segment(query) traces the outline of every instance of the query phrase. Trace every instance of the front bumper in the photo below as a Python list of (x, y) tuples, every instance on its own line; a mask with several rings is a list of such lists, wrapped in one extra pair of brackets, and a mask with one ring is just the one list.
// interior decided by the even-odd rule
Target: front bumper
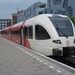
[(62, 50), (58, 49), (59, 48), (54, 48), (52, 51), (53, 55), (55, 56), (59, 56), (70, 57), (72, 55), (74, 55), (75, 57), (75, 47), (63, 47)]
[(63, 50), (63, 56), (69, 56), (70, 58), (71, 55), (75, 55), (75, 47), (64, 47)]

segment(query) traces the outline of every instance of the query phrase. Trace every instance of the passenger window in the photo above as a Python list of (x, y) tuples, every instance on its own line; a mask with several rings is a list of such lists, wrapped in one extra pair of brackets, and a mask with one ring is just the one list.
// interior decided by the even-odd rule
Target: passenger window
[(20, 31), (18, 30), (14, 31), (12, 31), (12, 36), (16, 37), (20, 37)]
[(33, 26), (29, 26), (29, 38), (32, 39), (33, 39)]
[(50, 39), (50, 37), (48, 33), (45, 29), (45, 28), (39, 25), (36, 25), (35, 28), (35, 39), (37, 40), (41, 40)]

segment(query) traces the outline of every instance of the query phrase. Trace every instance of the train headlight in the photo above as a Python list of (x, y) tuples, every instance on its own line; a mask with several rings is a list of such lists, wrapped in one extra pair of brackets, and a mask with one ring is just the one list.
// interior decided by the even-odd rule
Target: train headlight
[(61, 41), (59, 40), (53, 40), (54, 43), (61, 44)]

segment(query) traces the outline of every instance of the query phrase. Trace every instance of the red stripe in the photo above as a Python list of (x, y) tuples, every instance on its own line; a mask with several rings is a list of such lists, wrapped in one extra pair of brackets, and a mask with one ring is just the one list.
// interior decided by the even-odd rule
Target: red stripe
[(24, 46), (30, 49), (31, 49), (31, 48), (28, 38), (25, 38), (24, 41)]

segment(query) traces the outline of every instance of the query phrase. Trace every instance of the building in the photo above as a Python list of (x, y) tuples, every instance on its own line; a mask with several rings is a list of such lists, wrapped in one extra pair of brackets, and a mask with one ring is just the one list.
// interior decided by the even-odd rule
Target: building
[(17, 22), (17, 13), (13, 13), (12, 16), (12, 25), (16, 24)]
[[(63, 14), (63, 15), (70, 15), (70, 16), (75, 16), (75, 0), (47, 0), (47, 5), (46, 5), (46, 3), (37, 2), (33, 4), (34, 4), (27, 8), (27, 9), (19, 13), (18, 13), (18, 15), (17, 15), (17, 22), (20, 22), (24, 20), (28, 19), (41, 14), (50, 13), (50, 14)], [(46, 7), (47, 6), (47, 7)]]
[(68, 15), (75, 16), (75, 0), (47, 0), (47, 10), (48, 8), (47, 13), (61, 14), (66, 15)]
[(46, 5), (45, 3), (37, 2), (35, 3), (29, 7), (25, 10), (21, 12), (17, 15), (17, 22), (21, 22), (22, 21), (30, 18), (40, 14), (43, 14), (43, 10), (45, 9)]
[(11, 25), (11, 19), (0, 19), (0, 29), (2, 29)]
[(21, 14), (20, 13), (24, 11), (22, 10), (18, 11), (18, 8), (17, 10), (17, 14)]

